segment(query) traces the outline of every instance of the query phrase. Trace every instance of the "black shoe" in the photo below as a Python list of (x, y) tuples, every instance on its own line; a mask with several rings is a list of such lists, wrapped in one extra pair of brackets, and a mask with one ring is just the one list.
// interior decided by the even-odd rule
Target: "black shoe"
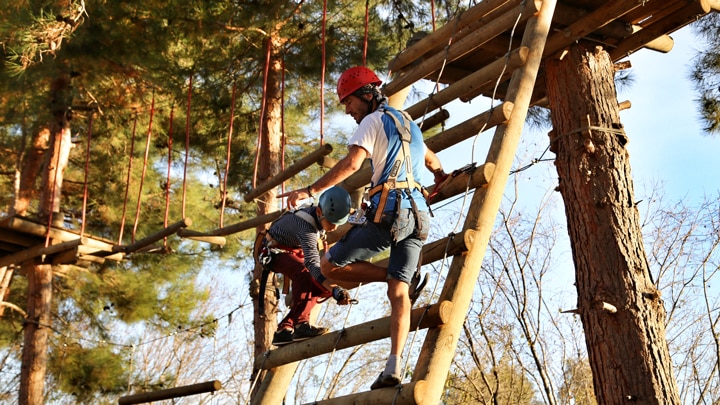
[(371, 390), (375, 390), (381, 388), (394, 387), (400, 384), (400, 379), (398, 375), (394, 374), (386, 375), (381, 373), (371, 386)]
[(427, 274), (421, 274), (419, 270), (414, 273), (413, 277), (409, 286), (409, 296), (412, 305), (419, 297), (421, 292), (427, 283)]
[(272, 344), (276, 346), (280, 346), (288, 344), (293, 342), (293, 329), (286, 329), (284, 328), (275, 332), (273, 339)]
[(301, 341), (322, 335), (328, 332), (328, 328), (320, 327), (313, 326), (306, 322), (296, 325), (294, 332), (292, 335), (292, 341), (295, 342)]

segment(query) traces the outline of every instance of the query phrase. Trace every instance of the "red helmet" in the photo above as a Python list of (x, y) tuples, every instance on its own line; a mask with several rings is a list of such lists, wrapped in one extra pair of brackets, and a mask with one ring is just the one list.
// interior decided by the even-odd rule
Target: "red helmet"
[(356, 66), (358, 67), (353, 67), (343, 72), (338, 81), (337, 86), (337, 93), (341, 103), (350, 95), (367, 84), (373, 84), (377, 86), (381, 85), (382, 82), (373, 71), (363, 66)]

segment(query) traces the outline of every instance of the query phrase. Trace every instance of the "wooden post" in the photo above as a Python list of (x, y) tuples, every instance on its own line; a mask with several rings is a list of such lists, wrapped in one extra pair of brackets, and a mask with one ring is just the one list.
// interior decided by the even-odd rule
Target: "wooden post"
[(485, 187), (477, 190), (470, 205), (466, 221), (465, 228), (477, 230), (474, 235), (475, 240), (466, 255), (457, 256), (453, 259), (440, 300), (451, 300), (454, 305), (448, 322), (436, 328), (429, 329), (413, 376), (413, 381), (425, 380), (428, 384), (425, 394), (418, 404), (439, 404), (443, 388), (469, 306), (473, 290), (494, 225), (530, 103), (533, 89), (542, 58), (542, 54), (551, 23), (556, 0), (544, 0), (538, 14), (529, 20), (522, 41), (530, 50), (527, 63), (512, 75), (508, 99), (514, 103), (512, 114), (507, 124), (498, 126), (486, 161), (495, 163), (496, 168), (490, 183)]
[(217, 380), (206, 382), (156, 391), (148, 392), (120, 397), (118, 401), (118, 405), (127, 405), (144, 403), (187, 396), (216, 391), (222, 389), (222, 383)]
[(322, 162), (323, 157), (331, 153), (333, 149), (331, 144), (323, 144), (322, 146), (313, 152), (299, 160), (280, 173), (272, 177), (245, 195), (243, 200), (246, 202), (250, 202), (292, 177), (296, 174), (315, 163), (319, 163)]

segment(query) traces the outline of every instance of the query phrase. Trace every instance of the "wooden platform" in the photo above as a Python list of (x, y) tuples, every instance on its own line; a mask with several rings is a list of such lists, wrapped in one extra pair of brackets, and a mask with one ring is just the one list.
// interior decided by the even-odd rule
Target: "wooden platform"
[[(467, 101), (480, 95), (490, 97), (507, 58), (516, 65), (522, 62), (524, 52), (520, 48), (520, 38), (528, 18), (540, 7), (541, 1), (527, 0), (524, 7), (522, 0), (485, 0), (434, 32), (412, 44), (389, 63), (393, 80), (385, 85), (385, 95), (392, 95), (423, 78), (451, 86), (440, 92), (453, 93), (449, 96), (434, 97), (429, 103), (429, 112), (456, 98)], [(562, 0), (557, 3), (543, 57), (558, 55), (563, 49), (576, 41), (602, 46), (610, 54), (613, 61), (618, 61), (643, 48), (669, 53), (674, 45), (670, 34), (713, 10), (720, 10), (720, 0)], [(544, 73), (541, 66), (532, 100), (534, 104), (541, 103), (545, 96)], [(495, 95), (496, 99), (505, 100), (509, 75), (513, 69), (505, 69), (506, 73)], [(410, 108), (412, 117), (419, 118), (429, 101), (425, 100)]]

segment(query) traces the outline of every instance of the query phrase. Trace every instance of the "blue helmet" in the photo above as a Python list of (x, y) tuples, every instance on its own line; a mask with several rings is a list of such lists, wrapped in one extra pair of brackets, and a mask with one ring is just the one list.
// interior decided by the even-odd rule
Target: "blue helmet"
[(349, 193), (341, 187), (337, 186), (333, 186), (322, 193), (319, 199), (319, 206), (322, 211), (323, 216), (331, 223), (337, 225), (341, 225), (347, 222), (352, 203)]

